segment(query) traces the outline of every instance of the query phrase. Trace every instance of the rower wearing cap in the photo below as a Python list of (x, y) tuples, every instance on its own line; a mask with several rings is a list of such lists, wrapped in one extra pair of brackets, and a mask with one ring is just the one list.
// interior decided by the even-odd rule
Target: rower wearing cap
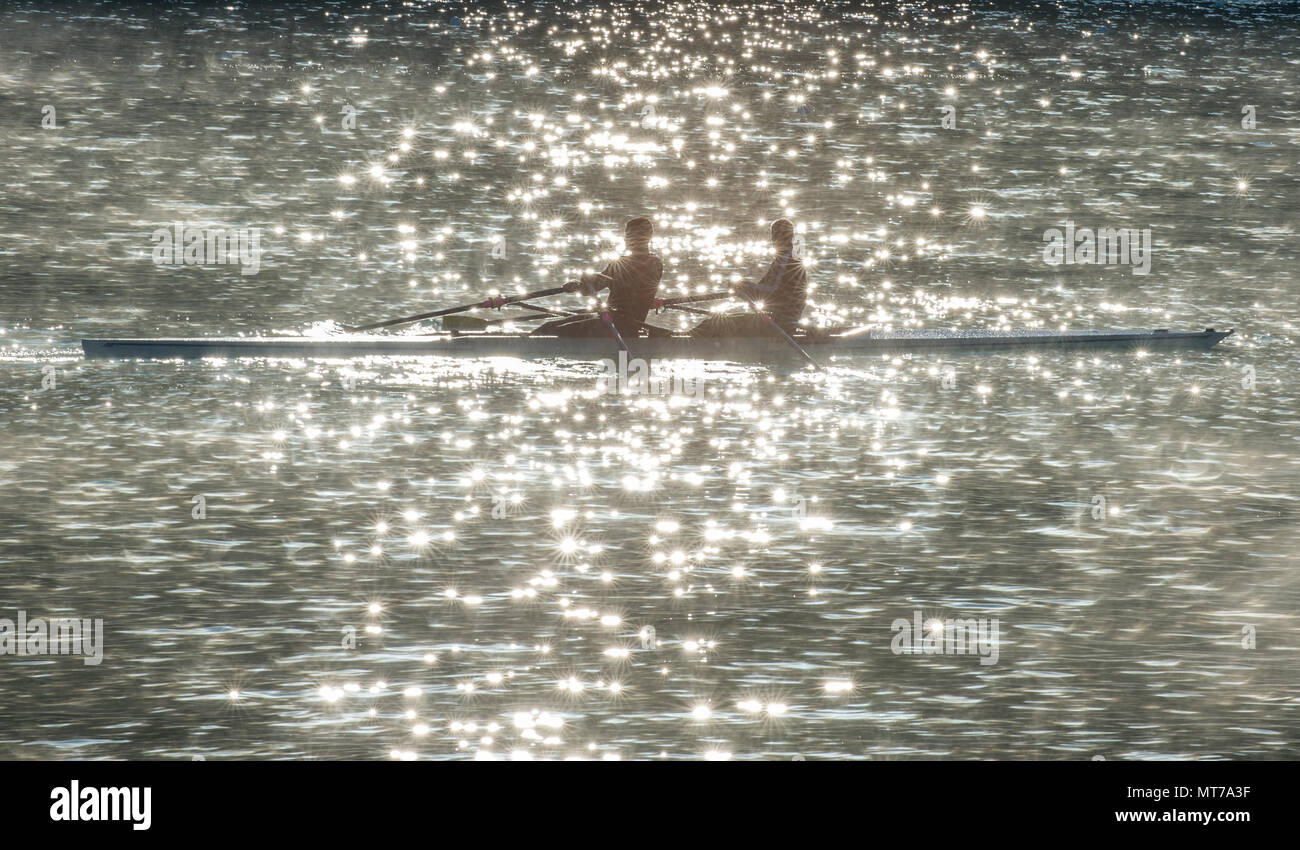
[(770, 236), (775, 255), (766, 272), (758, 282), (742, 284), (740, 293), (760, 308), (766, 316), (751, 313), (741, 314), (721, 314), (707, 318), (690, 331), (695, 336), (762, 336), (772, 334), (772, 329), (768, 325), (769, 319), (787, 333), (793, 333), (805, 307), (807, 296), (807, 275), (802, 260), (802, 252), (794, 248), (795, 227), (790, 220), (781, 217), (770, 225)]
[[(585, 275), (581, 280), (565, 283), (565, 289), (593, 295), (605, 288), (609, 288), (608, 313), (621, 334), (637, 336), (647, 328), (644, 322), (654, 302), (663, 270), (662, 260), (650, 251), (650, 243), (653, 236), (653, 224), (647, 216), (637, 216), (626, 222), (625, 229), (626, 253), (606, 266), (599, 275)], [(566, 336), (607, 336), (610, 332), (600, 317), (579, 316), (549, 322), (536, 329), (535, 334)]]

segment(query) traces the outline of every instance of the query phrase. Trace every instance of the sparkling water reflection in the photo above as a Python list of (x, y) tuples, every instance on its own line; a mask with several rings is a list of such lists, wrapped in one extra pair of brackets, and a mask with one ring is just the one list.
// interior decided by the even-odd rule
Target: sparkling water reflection
[[(0, 613), (104, 618), (104, 663), (53, 656), (0, 658), (0, 755), (11, 758), (1295, 758), (1297, 751), (1296, 411), (1295, 278), (1288, 249), (1296, 212), (1294, 39), (1241, 34), (1295, 32), (1296, 18), (1266, 5), (1175, 17), (1094, 6), (1045, 18), (902, 7), (882, 17), (809, 5), (778, 19), (736, 11), (629, 13), (563, 4), (545, 13), (506, 6), (464, 12), (378, 7), (366, 14), (241, 12), (247, 31), (188, 10), (93, 21), (29, 8), (13, 15), (0, 75), (5, 137), (0, 380)], [(304, 333), (561, 280), (612, 252), (625, 213), (653, 213), (670, 293), (710, 290), (762, 267), (762, 221), (784, 212), (800, 222), (816, 287), (810, 322), (927, 327), (1237, 327), (1237, 335), (1211, 353), (888, 358), (835, 361), (825, 375), (719, 363), (679, 365), (700, 397), (602, 393), (598, 364), (499, 360), (83, 362), (72, 347), (80, 336)], [(262, 268), (154, 266), (148, 234), (177, 222), (262, 229)], [(1041, 234), (1069, 218), (1095, 226), (1152, 228), (1153, 269), (1045, 265)], [(893, 653), (893, 621), (997, 618), (998, 658)], [(1242, 131), (1241, 98), (1257, 106), (1258, 128)], [(957, 105), (957, 130), (938, 125), (943, 105)], [(57, 108), (57, 129), (39, 126), (46, 101)]]

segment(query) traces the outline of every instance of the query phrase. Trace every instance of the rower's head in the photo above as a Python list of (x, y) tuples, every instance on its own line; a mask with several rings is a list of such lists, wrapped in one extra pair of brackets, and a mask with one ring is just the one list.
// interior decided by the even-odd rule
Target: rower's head
[(770, 235), (773, 246), (780, 252), (792, 251), (795, 232), (795, 226), (789, 219), (780, 218), (772, 222), (770, 229)]
[(648, 252), (653, 233), (653, 227), (651, 219), (645, 216), (638, 216), (628, 220), (625, 225), (625, 243), (628, 251), (637, 251)]

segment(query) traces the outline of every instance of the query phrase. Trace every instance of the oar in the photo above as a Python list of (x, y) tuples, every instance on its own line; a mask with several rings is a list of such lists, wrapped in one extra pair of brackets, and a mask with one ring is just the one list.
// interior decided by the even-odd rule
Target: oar
[(801, 346), (782, 328), (776, 323), (770, 314), (761, 310), (749, 295), (742, 290), (737, 290), (737, 294), (750, 305), (753, 310), (759, 315), (774, 329), (779, 333), (781, 337), (811, 365), (819, 371), (824, 371), (823, 367), (809, 355), (807, 351)]
[(601, 320), (610, 331), (622, 351), (631, 352), (624, 339), (614, 322), (611, 314), (607, 309), (600, 314)]
[[(596, 272), (592, 274), (586, 274), (577, 280), (572, 282), (564, 289), (570, 292), (577, 291), (578, 289), (585, 290), (593, 299), (599, 290), (595, 286), (595, 282), (602, 278), (603, 286), (610, 286), (615, 280), (606, 274)], [(609, 329), (622, 351), (631, 351), (614, 323), (614, 317), (610, 312), (610, 305), (606, 304), (599, 314), (604, 325)]]
[(510, 305), (519, 308), (526, 309), (538, 314), (537, 316), (520, 317), (524, 320), (538, 318), (542, 316), (557, 317), (570, 317), (582, 314), (577, 311), (557, 310), (543, 307), (527, 303), (520, 302)]
[[(614, 322), (607, 303), (605, 309), (601, 310), (598, 315), (601, 321), (610, 332), (622, 351), (631, 352)], [(608, 276), (598, 273), (580, 278), (581, 286), (593, 299), (598, 291), (595, 285), (595, 279), (604, 279), (606, 287), (614, 282)]]
[(455, 315), (444, 317), (442, 326), (444, 330), (470, 331), (483, 330), (492, 325), (501, 324), (508, 321), (531, 321), (539, 319), (555, 317), (565, 318), (592, 314), (569, 311), (558, 311), (524, 303), (517, 303), (510, 306), (528, 309), (534, 311), (533, 315), (528, 315), (488, 320), (472, 316)]
[(514, 303), (563, 293), (567, 290), (563, 286), (520, 295), (507, 297), (497, 296), (476, 303), (390, 320), (352, 327), (343, 326), (345, 331), (352, 332), (371, 330), (464, 312), (478, 308), (495, 308)]
[(732, 297), (732, 293), (728, 291), (711, 293), (667, 299), (657, 299), (655, 306), (674, 307), (679, 305), (707, 301), (718, 300)]
[(675, 304), (664, 304), (660, 306), (665, 309), (674, 309), (698, 315), (707, 316), (713, 315), (712, 312), (692, 307)]
[(721, 292), (692, 296), (688, 296), (671, 299), (655, 298), (652, 302), (652, 307), (657, 310), (668, 309), (674, 309), (698, 315), (706, 316), (713, 315), (708, 311), (684, 305), (691, 303), (716, 300), (731, 297), (731, 292)]

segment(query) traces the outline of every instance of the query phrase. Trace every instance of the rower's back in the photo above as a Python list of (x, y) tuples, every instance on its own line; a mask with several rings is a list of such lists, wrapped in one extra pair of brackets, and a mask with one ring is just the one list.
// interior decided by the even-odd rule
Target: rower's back
[(806, 305), (808, 282), (800, 248), (795, 245), (795, 226), (787, 219), (777, 219), (771, 226), (771, 241), (776, 254), (762, 278), (756, 282), (745, 283), (739, 289), (740, 295), (751, 304), (751, 309), (763, 311), (743, 314), (720, 313), (709, 316), (691, 330), (691, 335), (700, 337), (733, 336), (737, 337), (768, 336), (772, 334), (770, 322), (788, 334), (794, 334)]
[(633, 319), (637, 322), (644, 322), (653, 304), (662, 275), (663, 267), (661, 259), (649, 251), (653, 230), (650, 218), (639, 216), (628, 221), (625, 227), (626, 254), (608, 264), (602, 273), (612, 279), (608, 304), (612, 314)]
[(764, 311), (770, 314), (776, 324), (792, 332), (801, 317), (806, 305), (807, 295), (807, 273), (802, 261), (802, 251), (794, 246), (794, 226), (788, 219), (779, 219), (771, 225), (771, 239), (777, 253), (763, 277), (756, 283), (744, 285), (750, 296), (763, 302)]

